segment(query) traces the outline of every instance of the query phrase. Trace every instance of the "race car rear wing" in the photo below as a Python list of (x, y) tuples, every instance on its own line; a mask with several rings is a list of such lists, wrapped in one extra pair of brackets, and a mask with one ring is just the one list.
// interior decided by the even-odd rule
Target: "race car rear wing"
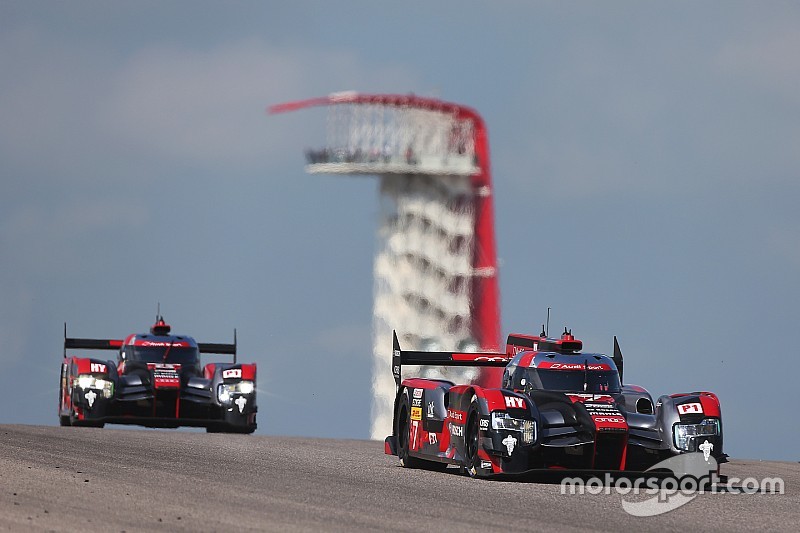
[[(67, 349), (108, 350), (118, 350), (123, 344), (124, 340), (111, 339), (67, 338), (67, 327), (65, 322), (64, 327), (64, 346), (63, 355), (65, 359)], [(198, 349), (201, 353), (210, 353), (232, 355), (234, 364), (237, 364), (237, 332), (234, 328), (234, 341), (232, 344), (218, 343), (197, 343)]]
[(393, 346), (392, 369), (396, 385), (400, 386), (402, 379), (402, 365), (451, 366), (482, 367), (505, 367), (511, 358), (504, 353), (492, 352), (476, 352), (472, 353), (446, 352), (402, 351), (396, 333), (393, 330)]
[(215, 343), (198, 343), (198, 348), (201, 353), (210, 353), (232, 355), (234, 364), (237, 364), (237, 333), (235, 328), (234, 331), (234, 340), (233, 344)]

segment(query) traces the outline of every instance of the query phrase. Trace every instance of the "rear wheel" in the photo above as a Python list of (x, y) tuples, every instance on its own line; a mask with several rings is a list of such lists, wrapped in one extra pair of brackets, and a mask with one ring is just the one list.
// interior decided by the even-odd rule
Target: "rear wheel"
[(406, 468), (419, 468), (421, 465), (421, 460), (410, 456), (411, 440), (411, 424), (407, 398), (404, 397), (399, 408), (398, 419), (398, 455), (402, 466)]
[(426, 460), (410, 456), (412, 422), (410, 419), (408, 401), (405, 396), (400, 405), (397, 418), (398, 422), (397, 434), (398, 440), (398, 455), (402, 466), (408, 468), (419, 468), (427, 470), (440, 471), (446, 470), (448, 464), (443, 462)]

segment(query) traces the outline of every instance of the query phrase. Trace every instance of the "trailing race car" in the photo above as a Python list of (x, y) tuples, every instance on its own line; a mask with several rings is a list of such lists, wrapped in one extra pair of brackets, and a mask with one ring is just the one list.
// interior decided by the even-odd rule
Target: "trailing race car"
[[(655, 404), (646, 389), (633, 385), (622, 385), (623, 358), (615, 336), (613, 358), (601, 354), (581, 353), (582, 343), (566, 330), (560, 339), (516, 334), (509, 335), (505, 353), (465, 353), (402, 351), (395, 333), (392, 366), (397, 388), (394, 410), (393, 434), (385, 439), (385, 453), (399, 456), (402, 466), (442, 469), (451, 464), (460, 466), (473, 478), (557, 468), (614, 471), (642, 471), (669, 457), (684, 453), (702, 451), (711, 471), (727, 457), (723, 452), (721, 411), (718, 397), (709, 391), (661, 396)], [(484, 388), (473, 384), (457, 385), (445, 380), (416, 378), (401, 380), (402, 365), (505, 367), (500, 388)]]
[[(256, 364), (241, 364), (236, 361), (236, 333), (233, 344), (202, 344), (187, 336), (170, 334), (171, 327), (159, 315), (149, 334), (133, 334), (122, 340), (68, 338), (64, 330), (64, 358), (61, 366), (58, 413), (60, 425), (103, 427), (104, 423), (135, 424), (151, 427), (173, 428), (181, 426), (205, 427), (209, 432), (253, 433), (256, 428)], [(118, 352), (116, 361), (66, 355), (71, 349), (94, 350), (114, 350)], [(200, 353), (232, 354), (234, 363), (210, 363), (201, 365)]]

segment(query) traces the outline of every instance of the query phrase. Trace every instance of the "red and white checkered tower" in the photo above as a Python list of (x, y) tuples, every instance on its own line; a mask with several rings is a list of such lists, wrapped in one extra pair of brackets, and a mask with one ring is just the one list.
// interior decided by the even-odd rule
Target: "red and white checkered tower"
[[(497, 350), (500, 335), (499, 300), (492, 192), (487, 132), (482, 118), (471, 108), (430, 98), (407, 95), (380, 95), (345, 92), (318, 98), (275, 105), (268, 110), (273, 114), (317, 106), (329, 106), (326, 146), (306, 152), (308, 173), (376, 175), (380, 178), (380, 204), (382, 209), (374, 267), (374, 346), (372, 439), (382, 439), (390, 433), (395, 386), (391, 369), (391, 332), (395, 329), (404, 348), (430, 350)], [(422, 368), (420, 374), (437, 375), (453, 381), (499, 382), (496, 368), (482, 371), (459, 368), (442, 369)]]

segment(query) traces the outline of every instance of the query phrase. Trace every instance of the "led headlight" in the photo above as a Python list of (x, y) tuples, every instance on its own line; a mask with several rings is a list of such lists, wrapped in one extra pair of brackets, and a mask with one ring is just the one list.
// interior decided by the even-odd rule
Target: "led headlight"
[(113, 396), (113, 383), (112, 381), (100, 378), (95, 378), (94, 376), (86, 374), (82, 374), (77, 377), (77, 386), (82, 389), (86, 390), (93, 389), (101, 391), (104, 398), (109, 398)]
[(492, 412), (492, 428), (496, 430), (517, 431), (522, 432), (522, 444), (530, 444), (536, 440), (536, 422), (532, 420), (519, 419), (510, 417), (506, 412)]
[(695, 437), (706, 437), (719, 435), (719, 421), (716, 419), (704, 419), (700, 424), (675, 424), (673, 428), (674, 441), (676, 448), (686, 451), (696, 451), (696, 446)]
[(236, 383), (223, 383), (218, 386), (217, 394), (218, 400), (222, 403), (226, 403), (230, 402), (234, 394), (243, 395), (248, 395), (253, 393), (255, 389), (254, 383), (251, 381), (241, 381)]

